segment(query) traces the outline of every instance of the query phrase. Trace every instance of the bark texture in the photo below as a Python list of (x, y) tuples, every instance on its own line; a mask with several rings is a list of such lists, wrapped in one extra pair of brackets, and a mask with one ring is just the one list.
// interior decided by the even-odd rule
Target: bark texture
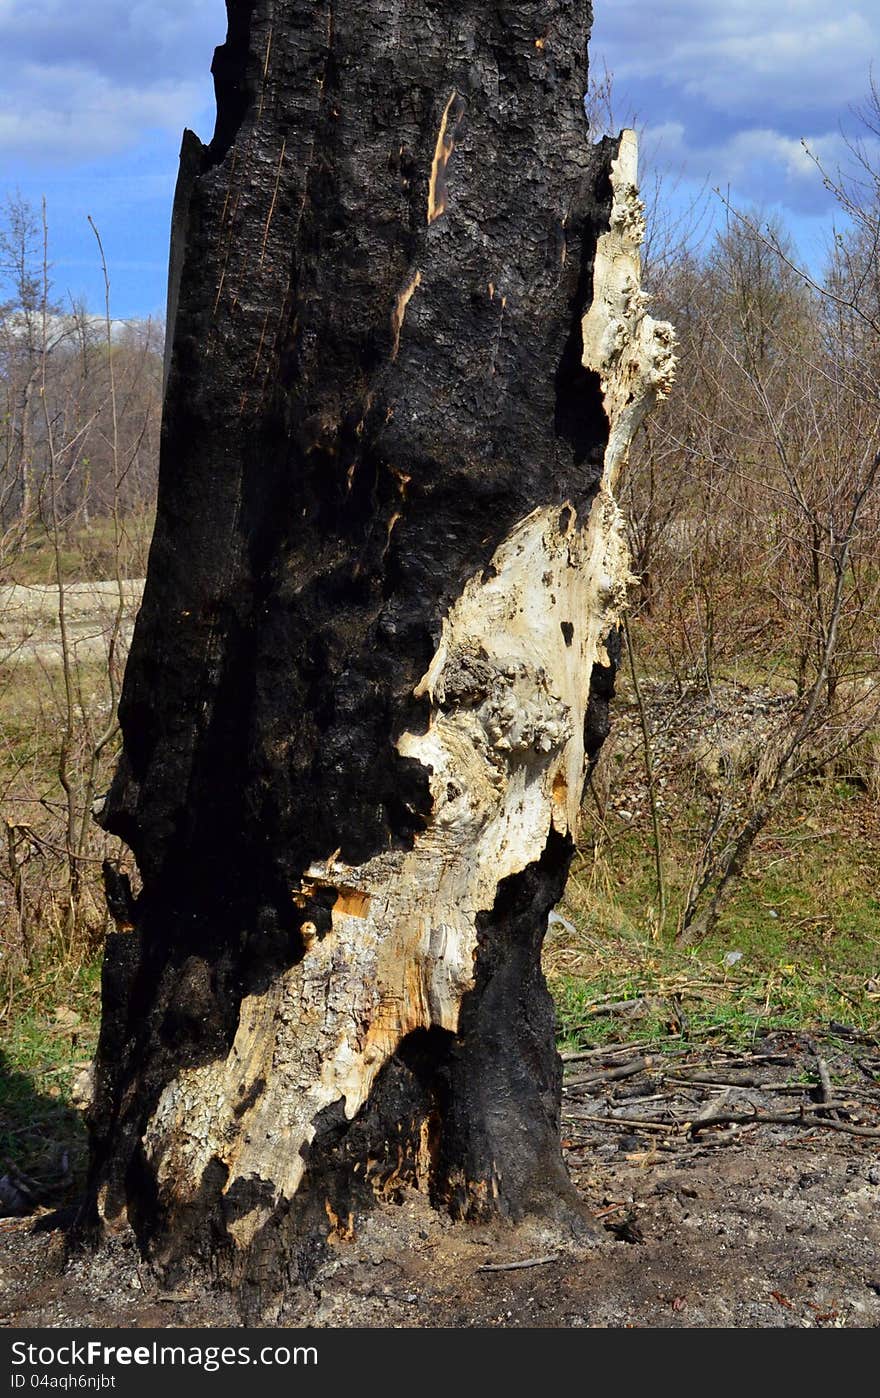
[(636, 421), (671, 373), (670, 334), (646, 317), (637, 278), (640, 225), (633, 137), (590, 146), (583, 106), (590, 7), (586, 0), (500, 2), (228, 0), (229, 37), (214, 59), (219, 115), (210, 146), (186, 133), (173, 221), (166, 393), (157, 527), (121, 705), (124, 753), (101, 819), (134, 850), (144, 887), (107, 949), (92, 1148), (91, 1207), (110, 1227), (127, 1220), (158, 1264), (204, 1255), (241, 1277), (284, 1279), (321, 1236), (346, 1234), (370, 1199), (416, 1183), (462, 1218), (512, 1217), (574, 1204), (559, 1150), (559, 1070), (540, 952), (548, 914), (564, 888), (586, 768), (602, 740), (628, 569), (613, 487)]

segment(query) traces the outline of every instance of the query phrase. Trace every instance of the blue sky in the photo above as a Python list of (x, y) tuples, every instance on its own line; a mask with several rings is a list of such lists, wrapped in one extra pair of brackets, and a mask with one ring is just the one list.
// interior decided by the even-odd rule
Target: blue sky
[[(111, 269), (113, 310), (120, 318), (163, 312), (168, 231), (180, 136), (186, 124), (208, 140), (213, 129), (212, 50), (225, 36), (224, 0), (0, 0), (0, 196), (18, 190), (36, 205), (46, 195), (56, 294), (82, 296), (97, 309), (102, 295), (89, 213), (101, 229)], [(830, 226), (832, 203), (800, 142), (804, 137), (831, 169), (846, 155), (840, 128), (868, 88), (871, 64), (880, 52), (880, 4), (872, 0), (710, 0), (596, 0), (592, 62), (613, 72), (618, 115), (644, 126), (646, 149), (683, 206), (694, 190), (729, 187), (734, 200), (782, 209), (807, 257), (815, 263)]]

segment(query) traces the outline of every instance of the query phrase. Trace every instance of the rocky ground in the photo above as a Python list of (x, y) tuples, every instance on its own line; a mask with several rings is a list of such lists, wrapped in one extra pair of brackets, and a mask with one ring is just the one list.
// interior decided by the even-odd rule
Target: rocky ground
[[(662, 821), (668, 800), (680, 802), (688, 787), (724, 804), (736, 805), (747, 794), (753, 778), (789, 738), (796, 697), (791, 689), (725, 679), (680, 685), (669, 679), (642, 677), (640, 687), (650, 739), (656, 801)], [(837, 710), (802, 753), (806, 762), (821, 755), (817, 770), (854, 780), (876, 800), (880, 794), (880, 730), (877, 687), (867, 682), (859, 688), (850, 683), (839, 686)], [(621, 821), (639, 823), (649, 812), (649, 792), (643, 760), (643, 738), (638, 704), (629, 674), (620, 673), (611, 734), (602, 750), (592, 788), (604, 813), (607, 805)]]
[[(451, 1224), (414, 1194), (383, 1206), (361, 1223), (352, 1242), (335, 1242), (309, 1285), (292, 1290), (271, 1323), (318, 1327), (595, 1327), (872, 1328), (880, 1323), (880, 1044), (838, 1025), (825, 1043), (793, 1033), (760, 1039), (749, 1053), (681, 1044), (653, 1057), (635, 1043), (588, 1052), (568, 1062), (563, 1131), (569, 1165), (592, 1221), (593, 1240), (564, 1238), (539, 1228), (491, 1230)], [(164, 1295), (127, 1238), (95, 1255), (64, 1262), (64, 1234), (48, 1216), (0, 1222), (0, 1318), (6, 1327), (89, 1325), (187, 1327), (239, 1323), (229, 1298), (204, 1288)]]

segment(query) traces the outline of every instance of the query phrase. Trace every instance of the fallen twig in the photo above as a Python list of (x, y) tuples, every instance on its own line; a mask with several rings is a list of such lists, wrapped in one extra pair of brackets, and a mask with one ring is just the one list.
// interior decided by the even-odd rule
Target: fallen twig
[(874, 1046), (880, 1046), (876, 1032), (863, 1031), (832, 1019), (829, 1023), (829, 1030), (836, 1037), (848, 1039), (854, 1042)]
[[(610, 1059), (618, 1058), (622, 1055), (640, 1052), (650, 1048), (656, 1048), (661, 1040), (646, 1040), (621, 1043), (610, 1043), (587, 1050), (560, 1053), (560, 1057), (563, 1063), (586, 1061), (597, 1058)], [(662, 1048), (664, 1056), (678, 1056), (690, 1052), (690, 1049), (674, 1048)], [(678, 1043), (677, 1036), (670, 1041)]]
[(833, 1095), (833, 1091), (828, 1066), (825, 1060), (820, 1056), (816, 1054), (816, 1061), (821, 1090), (821, 1099), (823, 1104), (827, 1105), (832, 1101)]
[[(21, 1216), (7, 1215), (0, 1218), (0, 1233), (4, 1233), (16, 1230), (21, 1230), (33, 1228), (35, 1221), (40, 1215), (36, 1213), (33, 1213)], [(52, 1212), (48, 1210), (44, 1212)]]
[[(639, 1015), (645, 1010), (646, 1002), (644, 997), (630, 1000), (616, 1001), (594, 1005), (583, 1012), (586, 1019), (592, 1019), (616, 1015), (622, 1015), (634, 1018)], [(584, 1026), (574, 1026), (576, 1030)]]
[(688, 1086), (726, 1087), (733, 1088), (748, 1088), (757, 1089), (762, 1087), (760, 1081), (752, 1075), (742, 1075), (738, 1077), (715, 1075), (703, 1072), (689, 1073), (685, 1070), (681, 1070), (672, 1075), (663, 1073), (663, 1081), (670, 1084)]
[(860, 1070), (874, 1084), (878, 1084), (878, 1074), (880, 1074), (880, 1064), (876, 1060), (866, 1059), (855, 1059)]
[(853, 1125), (816, 1114), (841, 1104), (832, 1103), (811, 1107), (802, 1106), (796, 1113), (741, 1113), (732, 1112), (719, 1114), (699, 1121), (695, 1120), (690, 1124), (689, 1131), (691, 1135), (710, 1126), (732, 1124), (765, 1124), (800, 1125), (840, 1131), (856, 1136), (880, 1139), (880, 1128)]
[(719, 1095), (711, 1098), (697, 1114), (692, 1124), (699, 1124), (717, 1117), (730, 1098), (732, 1090), (727, 1086)]
[(660, 1092), (643, 1096), (629, 1097), (618, 1097), (613, 1093), (611, 1094), (610, 1103), (615, 1106), (628, 1109), (650, 1103), (661, 1101), (668, 1101), (668, 1094)]
[(621, 1053), (638, 1051), (648, 1047), (647, 1042), (635, 1042), (619, 1045), (604, 1045), (581, 1051), (564, 1052), (560, 1054), (560, 1058), (563, 1063), (569, 1063), (587, 1061), (599, 1057), (610, 1058), (620, 1056)]
[(639, 1130), (666, 1134), (674, 1132), (678, 1129), (675, 1125), (639, 1118), (621, 1118), (580, 1113), (565, 1112), (564, 1116), (566, 1120), (608, 1125), (628, 1131)]
[(816, 1116), (812, 1121), (803, 1123), (811, 1128), (816, 1127), (842, 1132), (850, 1135), (867, 1138), (880, 1139), (880, 1128), (853, 1125), (834, 1119)]
[(524, 1269), (547, 1265), (551, 1264), (559, 1260), (558, 1254), (548, 1256), (514, 1261), (506, 1263), (489, 1263), (479, 1266), (475, 1271), (484, 1273), (503, 1272), (503, 1271)]
[(810, 1083), (794, 1084), (767, 1083), (757, 1080), (747, 1081), (718, 1078), (688, 1078), (663, 1074), (663, 1084), (671, 1086), (698, 1088), (736, 1088), (794, 1096), (806, 1094), (812, 1088)]
[(651, 1068), (656, 1060), (650, 1057), (643, 1057), (624, 1064), (583, 1077), (570, 1079), (566, 1084), (567, 1088), (581, 1088), (623, 1080), (636, 1075)]

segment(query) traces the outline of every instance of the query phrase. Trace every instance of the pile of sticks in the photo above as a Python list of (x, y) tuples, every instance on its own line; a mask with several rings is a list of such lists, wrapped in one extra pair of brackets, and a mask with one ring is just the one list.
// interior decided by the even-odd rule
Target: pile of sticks
[(779, 1127), (837, 1132), (856, 1137), (880, 1140), (880, 1060), (836, 1052), (832, 1068), (818, 1046), (793, 1036), (793, 1043), (769, 1044), (750, 1053), (727, 1048), (699, 1050), (684, 1046), (649, 1053), (650, 1043), (630, 1043), (562, 1055), (565, 1068), (563, 1115), (565, 1146), (572, 1151), (593, 1142), (597, 1128), (667, 1138), (670, 1149), (690, 1140), (726, 1144), (748, 1129)]

